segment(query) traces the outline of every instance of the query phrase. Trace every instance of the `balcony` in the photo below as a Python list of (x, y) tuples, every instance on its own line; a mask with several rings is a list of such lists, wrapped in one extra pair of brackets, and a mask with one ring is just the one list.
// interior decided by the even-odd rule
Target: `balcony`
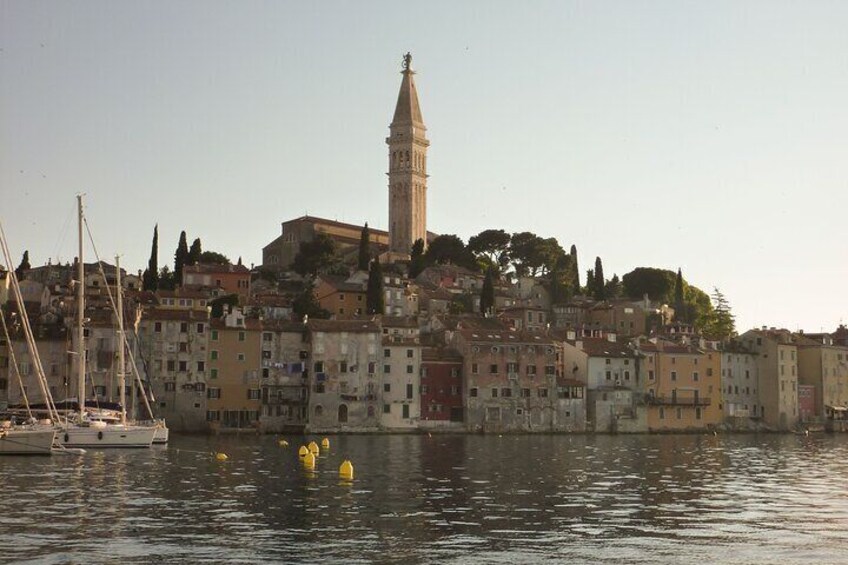
[(646, 403), (651, 405), (668, 406), (709, 406), (712, 400), (708, 397), (700, 397), (677, 395), (655, 395), (657, 396), (646, 395)]

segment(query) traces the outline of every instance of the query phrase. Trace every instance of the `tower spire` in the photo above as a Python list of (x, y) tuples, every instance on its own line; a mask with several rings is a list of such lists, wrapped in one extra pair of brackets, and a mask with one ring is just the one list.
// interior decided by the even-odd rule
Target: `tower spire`
[(389, 147), (389, 242), (390, 252), (399, 255), (409, 255), (412, 246), (417, 239), (423, 239), (426, 245), (426, 192), (427, 186), (426, 155), (429, 144), (421, 111), (412, 68), (412, 57), (409, 52), (403, 58), (401, 75), (403, 75), (394, 115), (390, 127), (390, 136), (385, 140)]

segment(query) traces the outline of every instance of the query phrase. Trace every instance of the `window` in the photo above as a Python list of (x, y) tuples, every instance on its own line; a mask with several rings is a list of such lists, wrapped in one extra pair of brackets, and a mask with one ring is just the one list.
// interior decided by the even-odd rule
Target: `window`
[(180, 333), (187, 333), (188, 331), (188, 323), (184, 322), (183, 322), (181, 323), (180, 324)]
[(502, 388), (501, 391), (501, 396), (505, 398), (509, 398), (512, 397), (512, 389), (510, 388)]
[(671, 379), (672, 381), (676, 381), (677, 377), (677, 375), (676, 371), (672, 371), (671, 374)]
[(219, 388), (213, 388), (211, 387), (207, 389), (207, 398), (212, 399), (220, 399), (221, 397), (221, 389)]
[(497, 398), (498, 396), (498, 389), (496, 388), (492, 388), (491, 391), (491, 397), (493, 398)]
[(390, 358), (391, 354), (391, 350), (389, 349), (384, 349), (384, 350), (383, 354), (384, 358)]
[(247, 390), (247, 399), (250, 400), (257, 400), (261, 398), (261, 390), (252, 388)]
[(627, 381), (631, 380), (630, 379), (630, 374), (629, 370), (625, 370), (627, 371), (624, 371), (624, 379)]
[(605, 364), (608, 365), (612, 364), (611, 363), (611, 359), (610, 358), (606, 358), (605, 360)]
[(218, 358), (218, 351), (216, 350), (211, 350), (210, 355), (210, 359), (213, 360), (217, 360)]
[(167, 392), (172, 392), (176, 390), (176, 384), (173, 382), (168, 382), (164, 383), (164, 390)]
[(183, 353), (188, 351), (188, 344), (185, 342), (180, 342), (179, 345), (179, 351)]
[(477, 397), (478, 395), (478, 389), (477, 387), (473, 387), (469, 389), (469, 396), (472, 397)]
[(411, 383), (407, 383), (406, 388), (406, 398), (408, 399), (412, 399), (413, 397), (413, 386)]
[(610, 382), (612, 375), (611, 371), (606, 371), (605, 374), (605, 379)]
[(202, 323), (197, 323), (196, 326), (196, 333), (199, 334), (203, 334), (205, 330), (205, 325)]
[(388, 375), (389, 374), (391, 373), (391, 365), (387, 364), (385, 364), (383, 368), (384, 374)]
[(478, 374), (479, 372), (479, 368), (477, 363), (473, 363), (471, 366), (471, 370), (472, 374)]
[(238, 334), (238, 341), (240, 342), (244, 342), (246, 338), (246, 333), (243, 331), (239, 331)]
[(671, 364), (676, 364), (676, 359), (675, 357), (671, 357)]
[(206, 420), (210, 422), (220, 421), (220, 411), (215, 410), (213, 411), (207, 411), (206, 414)]
[(383, 404), (383, 413), (386, 414), (390, 414), (391, 410), (391, 405), (389, 404)]
[(490, 367), (490, 374), (497, 374), (498, 372), (498, 364), (491, 364)]
[(529, 398), (530, 396), (530, 389), (528, 388), (522, 388), (521, 391), (521, 397), (524, 398)]
[(272, 358), (272, 352), (269, 350), (263, 350), (262, 353), (262, 359), (264, 359), (268, 360)]
[(154, 332), (159, 333), (163, 332), (162, 331), (162, 323), (160, 322), (155, 322), (154, 327)]
[(212, 330), (211, 334), (211, 338), (213, 341), (217, 341), (218, 339), (218, 330)]
[(237, 356), (237, 360), (240, 361), (240, 362), (245, 360), (245, 354), (243, 353), (238, 353)]
[(167, 363), (167, 371), (170, 372), (174, 372), (176, 368), (176, 364), (174, 360), (168, 360)]
[(376, 373), (376, 363), (374, 362), (369, 362), (368, 365), (368, 371), (369, 375), (372, 375)]
[(179, 361), (179, 372), (187, 372), (187, 368), (188, 362), (186, 361)]
[(660, 419), (664, 419), (664, 409), (665, 408), (661, 407), (659, 409), (659, 417)]
[(546, 365), (545, 368), (545, 375), (548, 376), (552, 376), (556, 374), (555, 366), (553, 365)]
[(450, 390), (452, 396), (456, 396), (460, 395), (460, 387), (456, 385), (452, 385)]
[(413, 358), (414, 356), (414, 350), (412, 349), (407, 349), (407, 358)]
[(314, 363), (314, 372), (317, 373), (323, 373), (324, 371), (324, 362), (322, 361), (318, 361)]
[(527, 365), (526, 368), (526, 372), (527, 376), (531, 376), (532, 377), (536, 375), (537, 373), (537, 369), (536, 365)]
[[(454, 378), (456, 378), (460, 376), (460, 369), (455, 367), (456, 368), (451, 368), (451, 371), (450, 376)], [(426, 373), (425, 371), (425, 375), (426, 377)]]
[(267, 342), (271, 342), (273, 338), (273, 334), (270, 332), (263, 332), (263, 341)]
[(410, 408), (408, 404), (403, 404), (402, 407), (402, 418), (405, 419), (409, 419), (410, 415)]
[(384, 392), (390, 392), (391, 390), (391, 384), (389, 383), (384, 383)]
[(701, 409), (700, 407), (696, 407), (695, 413), (696, 415), (696, 419), (699, 420), (701, 419)]
[(348, 371), (348, 366), (347, 361), (341, 361), (339, 367), (340, 374), (341, 373), (347, 373)]
[(706, 372), (706, 376), (709, 376), (707, 377), (713, 376), (713, 369), (711, 368), (707, 368)]
[(318, 393), (324, 393), (325, 391), (325, 384), (323, 383), (317, 383), (315, 386), (315, 392)]
[(548, 389), (546, 388), (539, 388), (538, 391), (538, 396), (541, 398), (547, 398), (548, 396)]
[(693, 381), (698, 382), (699, 380), (699, 373), (697, 372), (693, 372)]
[(210, 372), (210, 375), (211, 379), (217, 379), (218, 377), (218, 369), (216, 368), (212, 368)]

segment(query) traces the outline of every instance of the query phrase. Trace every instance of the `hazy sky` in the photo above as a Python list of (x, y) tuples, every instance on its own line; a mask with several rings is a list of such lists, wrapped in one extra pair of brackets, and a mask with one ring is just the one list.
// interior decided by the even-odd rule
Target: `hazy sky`
[(53, 2), (0, 0), (0, 216), (17, 259), (28, 248), (33, 264), (75, 256), (74, 194), (87, 193), (87, 214), (102, 255), (123, 254), (122, 264), (132, 271), (146, 266), (154, 223), (160, 224), (160, 265), (172, 261), (180, 230), (202, 239), (204, 248), (259, 265), (262, 247), (280, 234), (280, 223), (305, 213), (383, 228), (387, 226), (386, 138), (399, 86), (402, 53), (411, 51), (429, 139), (428, 229), (467, 237), (487, 228), (534, 232), (578, 247), (581, 272), (601, 255), (608, 278), (639, 266), (682, 267), (686, 279), (708, 292), (717, 285), (732, 302), (741, 331), (757, 324), (830, 331), (848, 315), (848, 2), (635, 2), (186, 2)]

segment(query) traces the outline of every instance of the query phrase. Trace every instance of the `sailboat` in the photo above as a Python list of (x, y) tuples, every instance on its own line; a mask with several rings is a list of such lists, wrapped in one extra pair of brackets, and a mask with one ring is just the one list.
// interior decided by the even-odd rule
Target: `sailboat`
[[(78, 409), (73, 422), (66, 426), (64, 430), (58, 434), (58, 442), (65, 447), (95, 447), (99, 448), (124, 447), (150, 447), (156, 432), (155, 427), (134, 425), (127, 422), (125, 404), (125, 379), (122, 367), (119, 373), (119, 382), (121, 398), (121, 417), (119, 422), (109, 422), (91, 416), (86, 408), (85, 393), (86, 358), (84, 327), (85, 321), (85, 279), (83, 255), (83, 215), (82, 196), (78, 194), (78, 224), (79, 250), (77, 290), (77, 370), (78, 392), (77, 401)], [(118, 316), (120, 321), (119, 330), (120, 335), (119, 362), (123, 368), (124, 354), (123, 327), (122, 316)]]
[[(24, 424), (18, 424), (12, 419), (0, 421), (0, 455), (51, 455), (56, 433), (55, 427), (51, 424), (40, 423), (36, 421), (30, 409), (19, 371), (4, 313), (0, 309), (0, 318), (6, 342), (9, 346), (10, 364), (13, 368), (25, 400), (28, 418)], [(11, 276), (15, 275), (10, 271)]]

